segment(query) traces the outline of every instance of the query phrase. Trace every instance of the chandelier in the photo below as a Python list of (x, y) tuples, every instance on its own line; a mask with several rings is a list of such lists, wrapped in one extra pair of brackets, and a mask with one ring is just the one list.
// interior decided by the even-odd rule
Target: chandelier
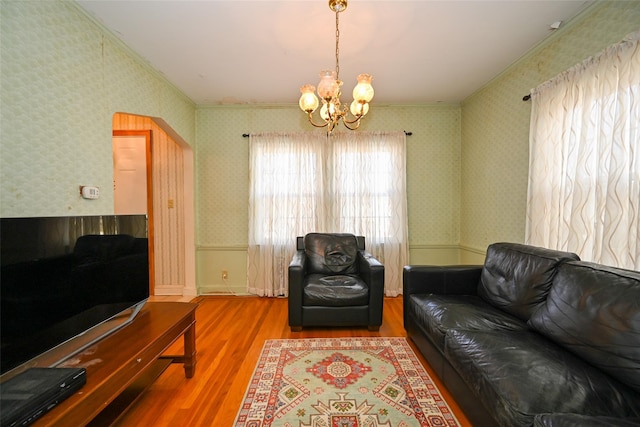
[(328, 127), (329, 133), (342, 121), (347, 129), (354, 130), (358, 128), (362, 117), (366, 115), (369, 110), (369, 103), (375, 94), (371, 84), (372, 76), (368, 74), (360, 74), (357, 78), (357, 84), (353, 90), (353, 100), (349, 108), (341, 105), (340, 99), (342, 82), (339, 78), (339, 14), (347, 9), (347, 0), (328, 0), (329, 8), (336, 13), (336, 36), (335, 53), (336, 63), (335, 70), (324, 70), (320, 72), (320, 81), (317, 88), (318, 95), (322, 101), (322, 106), (320, 110), (320, 117), (324, 122), (319, 124), (314, 121), (313, 114), (319, 106), (319, 101), (314, 92), (316, 88), (308, 83), (300, 88), (302, 94), (299, 101), (299, 106), (308, 116), (309, 122), (316, 127)]

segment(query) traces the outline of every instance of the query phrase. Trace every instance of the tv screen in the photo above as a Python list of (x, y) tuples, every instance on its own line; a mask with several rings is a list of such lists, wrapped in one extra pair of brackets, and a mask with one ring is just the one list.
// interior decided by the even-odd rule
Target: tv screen
[(0, 218), (0, 327), (1, 343), (0, 366), (2, 374), (18, 369), (40, 355), (71, 341), (78, 343), (69, 355), (82, 349), (131, 320), (149, 297), (149, 270), (147, 228), (147, 219), (145, 215), (113, 216)]

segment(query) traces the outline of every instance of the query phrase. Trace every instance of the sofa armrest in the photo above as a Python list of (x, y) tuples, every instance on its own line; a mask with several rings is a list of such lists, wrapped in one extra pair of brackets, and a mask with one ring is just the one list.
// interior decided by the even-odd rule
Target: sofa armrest
[(594, 416), (579, 414), (556, 413), (558, 414), (540, 414), (535, 416), (533, 427), (583, 427), (587, 426), (592, 427), (635, 427), (640, 426), (640, 418), (630, 418), (602, 416)]
[(469, 295), (476, 295), (478, 285), (483, 267), (479, 265), (439, 266), (429, 266), (409, 265), (404, 267), (403, 272), (403, 293), (406, 298), (412, 294), (423, 294), (427, 293), (442, 294)]
[(288, 305), (289, 311), (289, 326), (302, 326), (302, 287), (303, 281), (306, 271), (307, 258), (304, 250), (297, 250), (290, 263), (288, 269), (288, 297), (289, 301)]
[(382, 316), (384, 296), (384, 266), (372, 254), (365, 250), (359, 250), (357, 255), (358, 261), (359, 275), (369, 288), (369, 326), (380, 326), (382, 323)]
[(406, 329), (408, 323), (410, 295), (414, 294), (431, 294), (476, 295), (483, 267), (479, 265), (439, 266), (415, 265), (404, 266), (403, 273), (403, 310), (404, 324)]

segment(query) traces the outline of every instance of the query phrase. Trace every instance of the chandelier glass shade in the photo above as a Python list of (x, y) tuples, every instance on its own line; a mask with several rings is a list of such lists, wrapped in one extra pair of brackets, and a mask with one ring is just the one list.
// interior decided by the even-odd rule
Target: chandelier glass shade
[[(349, 107), (341, 105), (340, 99), (342, 82), (339, 78), (339, 13), (347, 9), (347, 0), (329, 0), (329, 6), (336, 16), (336, 70), (324, 70), (320, 72), (320, 80), (317, 87), (317, 97), (315, 87), (309, 83), (301, 87), (301, 95), (298, 106), (308, 115), (309, 122), (316, 127), (327, 127), (330, 133), (341, 121), (348, 129), (353, 130), (358, 129), (361, 119), (369, 112), (369, 105), (374, 95), (374, 90), (371, 84), (372, 76), (368, 74), (360, 74), (357, 78), (357, 83), (353, 90), (353, 100)], [(320, 117), (323, 122), (317, 124), (314, 120), (313, 114), (321, 104)]]

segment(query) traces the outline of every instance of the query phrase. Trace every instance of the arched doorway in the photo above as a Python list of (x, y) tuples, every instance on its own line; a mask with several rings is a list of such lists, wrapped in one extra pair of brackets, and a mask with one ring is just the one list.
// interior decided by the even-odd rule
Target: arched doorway
[(154, 295), (180, 295), (190, 297), (197, 296), (195, 272), (195, 218), (194, 195), (194, 168), (193, 151), (187, 142), (162, 119), (125, 113), (115, 113), (113, 117), (113, 131), (151, 131), (151, 182), (152, 189), (151, 202), (153, 207), (150, 218), (154, 239), (153, 255), (155, 268), (154, 281)]

